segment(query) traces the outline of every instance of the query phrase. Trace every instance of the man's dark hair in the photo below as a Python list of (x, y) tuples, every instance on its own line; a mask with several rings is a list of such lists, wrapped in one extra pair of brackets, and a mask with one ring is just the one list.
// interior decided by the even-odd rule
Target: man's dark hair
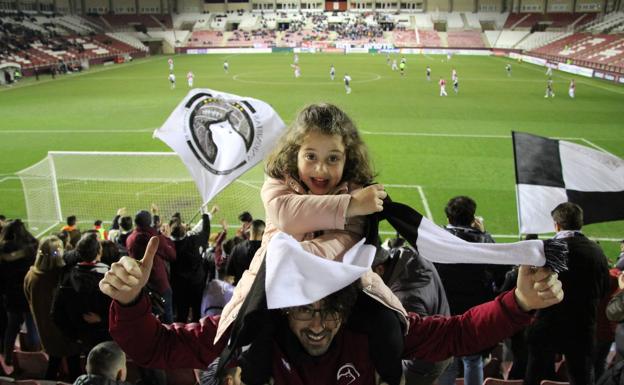
[(450, 224), (454, 226), (459, 226), (470, 227), (473, 221), (477, 206), (475, 201), (469, 197), (465, 196), (457, 196), (449, 200), (445, 208), (445, 213)]
[(74, 226), (76, 223), (77, 219), (75, 215), (70, 215), (72, 216), (68, 216), (66, 220), (68, 226)]
[(256, 219), (252, 221), (251, 226), (251, 230), (252, 234), (256, 235), (260, 235), (264, 233), (265, 229), (265, 225), (266, 226), (264, 221), (260, 219)]
[(140, 210), (142, 211), (137, 212), (134, 219), (135, 225), (138, 227), (145, 228), (151, 226), (152, 220), (152, 216), (150, 212), (145, 210)]
[(562, 230), (580, 230), (583, 225), (583, 212), (582, 208), (578, 205), (574, 203), (570, 202), (565, 202), (560, 204), (551, 211), (551, 215), (554, 221), (561, 226)]
[(87, 232), (82, 236), (76, 247), (79, 257), (80, 262), (91, 262), (95, 260), (97, 256), (100, 251), (100, 244), (97, 237), (97, 232)]
[(6, 221), (6, 217), (5, 215), (1, 215), (0, 213), (0, 221)]
[(245, 211), (238, 215), (238, 217), (239, 221), (244, 222), (251, 222), (253, 219), (252, 215), (247, 211)]
[(171, 232), (171, 236), (174, 238), (179, 239), (183, 237), (186, 233), (186, 226), (179, 220), (172, 220), (171, 222), (170, 220)]
[(132, 218), (129, 216), (125, 216), (121, 218), (119, 224), (121, 229), (125, 231), (130, 231), (132, 228)]
[(341, 314), (343, 321), (347, 319), (351, 312), (361, 290), (361, 286), (358, 280), (338, 291), (324, 298), (323, 306), (327, 309), (333, 310)]
[(125, 355), (121, 348), (113, 341), (106, 341), (95, 346), (88, 354), (86, 368), (88, 374), (99, 375), (113, 381), (117, 380), (117, 371), (125, 365)]
[(102, 220), (98, 220), (100, 219), (96, 220), (94, 223), (94, 226), (101, 226), (102, 224)]

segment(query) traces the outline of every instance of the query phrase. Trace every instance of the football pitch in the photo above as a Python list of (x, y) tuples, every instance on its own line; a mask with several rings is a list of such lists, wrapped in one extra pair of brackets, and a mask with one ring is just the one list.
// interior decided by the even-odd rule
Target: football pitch
[[(178, 55), (174, 57), (177, 86), (172, 91), (168, 82), (168, 56), (158, 56), (120, 65), (96, 67), (84, 73), (25, 80), (18, 85), (0, 90), (0, 212), (10, 218), (27, 218), (21, 183), (15, 173), (43, 159), (49, 151), (170, 151), (164, 143), (152, 138), (152, 131), (160, 126), (187, 93), (186, 74), (191, 69), (195, 75), (195, 86), (261, 99), (272, 105), (286, 123), (290, 123), (300, 108), (308, 103), (326, 101), (339, 105), (354, 119), (371, 151), (379, 182), (384, 183), (393, 200), (409, 204), (441, 225), (445, 224), (444, 207), (450, 197), (467, 194), (475, 199), (488, 231), (502, 242), (516, 240), (518, 231), (511, 131), (515, 130), (572, 141), (624, 157), (624, 87), (555, 71), (553, 78), (556, 98), (544, 99), (547, 78), (543, 68), (501, 57), (455, 56), (449, 61), (443, 56), (407, 55), (406, 75), (393, 72), (382, 54), (300, 54), (301, 78), (294, 79), (291, 53), (245, 55)], [(610, 259), (619, 254), (619, 239), (624, 238), (624, 221), (585, 226), (584, 233), (599, 240)], [(256, 191), (262, 180), (262, 169), (258, 167), (240, 179)], [(115, 205), (133, 207), (124, 203), (124, 194), (102, 195), (100, 200), (115, 200)], [(450, 78), (453, 67), (458, 71), (460, 93), (454, 94)], [(341, 79), (347, 72), (352, 78), (352, 93), (347, 96)], [(448, 97), (440, 97), (437, 83), (441, 76), (446, 78)], [(567, 94), (569, 81), (576, 78), (576, 99), (570, 99)], [(336, 67), (336, 80), (329, 80), (330, 64)], [(115, 212), (99, 212), (101, 219), (110, 220)], [(431, 82), (425, 79), (425, 68), (428, 64), (432, 70)], [(222, 64), (226, 58), (230, 65), (229, 73), (224, 73)], [(508, 62), (513, 66), (509, 77), (504, 68)], [(388, 234), (391, 228), (381, 227)]]

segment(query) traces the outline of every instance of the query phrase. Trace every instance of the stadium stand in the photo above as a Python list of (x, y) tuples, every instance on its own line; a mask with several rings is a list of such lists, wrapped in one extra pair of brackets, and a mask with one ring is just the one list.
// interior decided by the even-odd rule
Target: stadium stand
[(457, 32), (449, 31), (447, 35), (447, 42), (449, 47), (464, 48), (485, 48), (485, 44), (483, 40), (482, 36), (480, 32), (472, 31), (463, 31)]
[(598, 35), (587, 33), (577, 33), (569, 36), (546, 45), (535, 49), (530, 53), (550, 60), (563, 62), (570, 61), (571, 63), (593, 68), (606, 70), (620, 73), (624, 72), (624, 35), (620, 34), (602, 34)]

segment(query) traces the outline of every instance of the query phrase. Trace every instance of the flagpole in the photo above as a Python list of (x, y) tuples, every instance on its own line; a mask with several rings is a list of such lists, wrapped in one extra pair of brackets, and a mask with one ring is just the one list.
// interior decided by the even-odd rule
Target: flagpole
[(517, 185), (517, 182), (515, 186), (516, 194), (517, 211), (518, 231), (518, 235), (520, 241), (522, 239), (522, 235), (521, 230), (522, 228), (520, 204), (518, 183)]
[(514, 158), (514, 162), (515, 184), (516, 196), (517, 212), (518, 232), (518, 236), (521, 241), (522, 238), (522, 233), (521, 231), (522, 227), (521, 214), (519, 194), (518, 179), (517, 158), (515, 138), (515, 133), (516, 132), (512, 131), (512, 146)]

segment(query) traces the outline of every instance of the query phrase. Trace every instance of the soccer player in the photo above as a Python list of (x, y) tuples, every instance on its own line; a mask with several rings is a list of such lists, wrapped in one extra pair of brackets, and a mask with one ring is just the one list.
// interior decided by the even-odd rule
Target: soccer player
[(570, 82), (569, 87), (569, 97), (571, 98), (575, 98), (575, 81), (573, 78)]
[(299, 78), (301, 76), (301, 72), (300, 68), (297, 64), (293, 64), (294, 72), (294, 74), (295, 78)]
[(229, 73), (229, 64), (227, 60), (228, 59), (226, 59), (223, 64), (224, 71), (226, 74)]
[(426, 77), (427, 81), (430, 81), (431, 79), (431, 70), (430, 66), (427, 66), (426, 69)]
[(555, 94), (553, 88), (553, 83), (552, 79), (550, 79), (547, 81), (547, 85), (546, 92), (544, 98), (552, 97), (553, 99), (555, 96)]
[(400, 63), (404, 63), (405, 65), (406, 61), (406, 58), (404, 57), (402, 57)]
[(332, 64), (330, 68), (330, 77), (332, 81), (335, 79), (335, 68), (333, 64)]
[(296, 64), (296, 66), (299, 62), (299, 57), (297, 53), (295, 53), (294, 56), (294, 64)]
[(549, 65), (547, 68), (546, 75), (550, 77), (552, 76), (552, 69)]
[(389, 65), (390, 65), (391, 61), (389, 53), (386, 53), (386, 64)]
[(446, 83), (445, 79), (441, 78), (440, 78), (439, 82), (440, 92), (440, 96), (448, 96), (447, 93), (445, 89), (446, 85)]
[(176, 78), (174, 74), (175, 73), (170, 73), (168, 77), (169, 80), (171, 85), (171, 89), (175, 89), (176, 82)]
[(193, 88), (194, 75), (192, 71), (189, 71), (187, 74), (187, 78), (188, 86), (189, 88)]
[(349, 73), (345, 73), (343, 80), (344, 82), (346, 93), (350, 95), (351, 91), (350, 83), (352, 79), (351, 78), (348, 74)]
[(402, 59), (399, 65), (400, 72), (401, 76), (403, 76), (405, 71), (406, 64)]
[(452, 71), (451, 77), (452, 81), (456, 81), (455, 80), (457, 76), (457, 72), (455, 68), (453, 68)]
[(458, 95), (458, 87), (459, 89), (458, 79), (457, 74), (453, 80), (453, 89), (456, 95), (457, 93)]
[(174, 63), (172, 58), (169, 58), (167, 62), (168, 62), (169, 70), (171, 72), (173, 72), (174, 68)]
[(510, 77), (511, 75), (512, 68), (510, 63), (506, 64), (505, 68), (507, 73), (507, 76)]
[(391, 68), (392, 70), (393, 71), (399, 70), (398, 69), (397, 60), (395, 59), (393, 59)]

